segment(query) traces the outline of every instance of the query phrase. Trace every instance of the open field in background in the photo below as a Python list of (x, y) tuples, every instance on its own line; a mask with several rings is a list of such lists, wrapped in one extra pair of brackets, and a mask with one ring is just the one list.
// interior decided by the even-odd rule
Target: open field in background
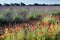
[[(46, 14), (47, 13), (47, 14), (57, 14), (57, 13), (60, 13), (60, 6), (2, 6), (0, 7), (0, 13), (2, 16), (4, 15), (5, 16), (5, 19), (10, 19), (13, 18), (14, 15), (16, 16), (20, 15), (20, 16), (23, 15), (23, 16), (25, 15), (26, 16), (26, 15), (32, 14), (33, 15), (35, 13), (35, 14)], [(1, 17), (1, 16), (0, 16)], [(11, 16), (11, 17), (10, 16)], [(9, 17), (10, 17), (10, 18)], [(24, 18), (25, 19), (25, 18)]]
[(52, 13), (56, 12), (60, 12), (59, 9), (60, 11), (60, 6), (7, 6), (9, 7), (5, 6), (6, 7), (2, 6), (1, 5), (0, 10), (8, 8), (11, 10), (14, 9), (18, 9), (16, 10), (23, 8), (28, 9), (27, 13), (28, 11), (30, 14), (30, 10), (31, 12), (34, 11), (38, 11), (39, 12), (40, 10), (40, 13), (46, 13), (44, 12), (50, 13), (48, 12)]
[(60, 6), (10, 6), (6, 7), (8, 6), (2, 6), (4, 7), (0, 7), (0, 40), (60, 40)]

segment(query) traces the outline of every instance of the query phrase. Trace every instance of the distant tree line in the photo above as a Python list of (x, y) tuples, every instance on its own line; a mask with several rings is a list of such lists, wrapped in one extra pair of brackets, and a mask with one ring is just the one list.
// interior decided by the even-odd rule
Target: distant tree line
[(0, 4), (0, 6), (60, 6), (60, 4), (37, 4), (39, 3), (30, 4), (26, 5), (26, 4), (22, 2), (20, 3), (12, 3), (10, 4), (4, 3), (4, 5)]

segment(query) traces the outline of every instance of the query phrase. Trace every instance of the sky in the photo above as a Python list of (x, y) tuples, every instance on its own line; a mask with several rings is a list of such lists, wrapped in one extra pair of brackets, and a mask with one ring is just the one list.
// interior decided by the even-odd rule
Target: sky
[(0, 0), (1, 5), (2, 4), (6, 3), (10, 4), (11, 3), (18, 3), (22, 2), (26, 4), (32, 4), (36, 3), (41, 4), (45, 3), (46, 4), (60, 4), (60, 0)]

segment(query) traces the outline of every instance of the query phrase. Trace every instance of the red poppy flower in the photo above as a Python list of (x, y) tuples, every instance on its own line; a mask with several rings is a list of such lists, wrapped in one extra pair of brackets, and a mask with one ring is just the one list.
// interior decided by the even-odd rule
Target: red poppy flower
[(54, 24), (51, 24), (50, 27), (51, 30), (55, 29), (54, 28)]
[(56, 16), (56, 19), (59, 19), (60, 18), (60, 14), (59, 16)]
[(45, 33), (43, 31), (39, 33), (42, 35)]
[(4, 34), (3, 33), (2, 38), (6, 38), (6, 36), (8, 35)]
[(13, 28), (10, 28), (10, 31), (13, 31)]
[(17, 26), (16, 31), (20, 30), (20, 27), (18, 27)]
[(50, 33), (47, 35), (51, 37), (53, 35)]
[(48, 20), (46, 23), (45, 21), (45, 25), (49, 25), (49, 24)]
[(44, 26), (42, 25), (39, 27), (44, 28)]
[(13, 28), (10, 28), (10, 33), (14, 32), (13, 31)]
[(53, 16), (50, 16), (50, 18), (53, 18)]
[(35, 30), (35, 26), (32, 26), (32, 30)]

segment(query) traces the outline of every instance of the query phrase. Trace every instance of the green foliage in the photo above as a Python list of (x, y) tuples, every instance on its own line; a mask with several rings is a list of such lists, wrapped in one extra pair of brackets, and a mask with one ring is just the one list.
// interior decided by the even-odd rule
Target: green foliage
[[(0, 21), (5, 21), (5, 22), (15, 22), (16, 21), (16, 22), (20, 22), (23, 21), (25, 19), (25, 15), (28, 20), (35, 20), (36, 18), (38, 18), (38, 17), (41, 18), (42, 14), (39, 11), (33, 10), (31, 12), (28, 11), (28, 9), (25, 8), (21, 8), (21, 9), (15, 9), (15, 8), (11, 10), (12, 9), (6, 8), (6, 9), (2, 9), (0, 14)], [(48, 17), (45, 17), (43, 19), (41, 19), (42, 21), (51, 21), (51, 22), (54, 22), (54, 20), (57, 21), (55, 20), (55, 15), (54, 18), (51, 19), (49, 15)], [(56, 15), (56, 13), (51, 14), (54, 15), (55, 14)], [(29, 12), (29, 13), (28, 12)]]
[(37, 17), (41, 17), (41, 14), (39, 12), (33, 11), (34, 12), (30, 13), (27, 15), (28, 19), (33, 20), (37, 18)]
[(19, 11), (21, 12), (19, 13), (23, 12), (27, 12), (29, 10), (25, 8), (21, 8)]
[(0, 21), (4, 21), (5, 17), (3, 14), (0, 14)]

